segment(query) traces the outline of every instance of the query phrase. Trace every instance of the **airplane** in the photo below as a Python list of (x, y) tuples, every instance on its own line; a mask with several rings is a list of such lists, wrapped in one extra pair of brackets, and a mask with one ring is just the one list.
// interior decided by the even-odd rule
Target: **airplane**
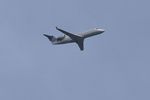
[(51, 41), (53, 45), (62, 44), (70, 43), (74, 43), (75, 42), (79, 47), (82, 52), (84, 49), (84, 39), (85, 39), (92, 36), (100, 34), (106, 31), (104, 29), (96, 28), (93, 29), (86, 32), (83, 32), (78, 34), (74, 34), (61, 29), (57, 27), (56, 26), (56, 30), (57, 30), (63, 33), (65, 35), (63, 36), (57, 37), (57, 38), (51, 35), (44, 34), (42, 34), (50, 40), (48, 41)]

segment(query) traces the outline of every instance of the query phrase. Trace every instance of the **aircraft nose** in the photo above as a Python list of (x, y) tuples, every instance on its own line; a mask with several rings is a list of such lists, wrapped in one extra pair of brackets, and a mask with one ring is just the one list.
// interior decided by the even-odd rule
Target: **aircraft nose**
[(103, 29), (97, 28), (98, 31), (102, 33), (106, 31)]
[(102, 34), (104, 32), (106, 31), (103, 29), (101, 29)]
[(106, 31), (104, 29), (100, 29), (98, 30), (102, 33)]

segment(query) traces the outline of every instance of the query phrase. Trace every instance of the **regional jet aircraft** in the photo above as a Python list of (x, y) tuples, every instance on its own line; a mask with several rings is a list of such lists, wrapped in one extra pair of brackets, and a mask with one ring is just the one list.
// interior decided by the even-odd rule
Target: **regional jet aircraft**
[(80, 50), (84, 50), (84, 39), (92, 36), (100, 34), (104, 32), (104, 30), (99, 28), (95, 28), (89, 31), (77, 34), (73, 34), (69, 32), (63, 30), (57, 27), (56, 28), (57, 30), (65, 34), (64, 35), (64, 36), (57, 37), (57, 38), (51, 35), (42, 34), (45, 36), (53, 43), (51, 44), (57, 45), (55, 44), (60, 44), (73, 43), (73, 42), (77, 43), (78, 47), (79, 45)]

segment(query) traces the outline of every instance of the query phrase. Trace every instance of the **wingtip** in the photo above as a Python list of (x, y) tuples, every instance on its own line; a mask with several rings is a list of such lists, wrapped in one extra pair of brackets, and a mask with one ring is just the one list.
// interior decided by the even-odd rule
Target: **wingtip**
[(58, 30), (59, 29), (56, 25), (56, 29)]
[(42, 35), (46, 36), (48, 35), (44, 34)]

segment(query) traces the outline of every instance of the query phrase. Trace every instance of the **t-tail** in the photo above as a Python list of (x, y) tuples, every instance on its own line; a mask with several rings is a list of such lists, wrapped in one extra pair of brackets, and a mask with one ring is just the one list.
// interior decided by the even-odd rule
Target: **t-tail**
[(49, 39), (49, 42), (50, 40), (53, 44), (56, 40), (56, 38), (54, 36), (50, 35), (42, 34)]

